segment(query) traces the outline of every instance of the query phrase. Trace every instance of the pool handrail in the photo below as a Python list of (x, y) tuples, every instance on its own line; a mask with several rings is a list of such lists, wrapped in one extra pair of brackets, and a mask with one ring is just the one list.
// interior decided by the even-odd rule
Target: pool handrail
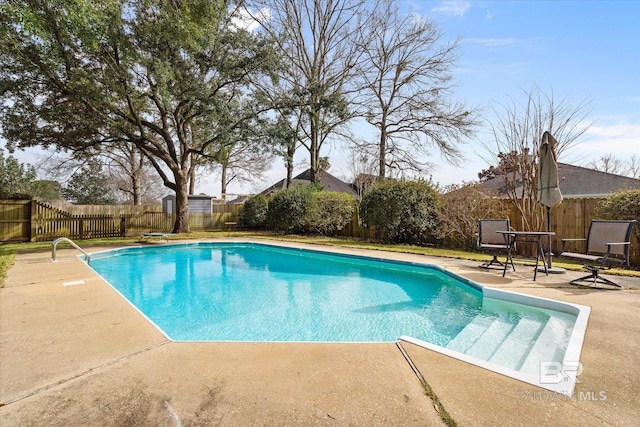
[(59, 243), (63, 241), (67, 242), (84, 254), (85, 258), (85, 260), (88, 264), (90, 261), (90, 255), (74, 242), (70, 239), (66, 237), (62, 237), (55, 239), (52, 243), (52, 262), (56, 262), (56, 248), (58, 244)]

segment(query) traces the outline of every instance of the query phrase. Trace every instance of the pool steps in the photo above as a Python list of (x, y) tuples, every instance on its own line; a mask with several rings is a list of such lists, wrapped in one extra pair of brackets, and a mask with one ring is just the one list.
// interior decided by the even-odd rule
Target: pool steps
[[(524, 361), (530, 353), (532, 347), (531, 343), (534, 339), (537, 344), (537, 337), (543, 327), (540, 322), (528, 318), (524, 318), (519, 321), (489, 360), (491, 362), (499, 364), (508, 368), (517, 370), (521, 369)], [(520, 357), (513, 357), (513, 354), (520, 355)]]
[(557, 325), (551, 323), (547, 323), (537, 339), (534, 345), (529, 352), (527, 357), (523, 363), (519, 370), (526, 373), (538, 373), (540, 368), (540, 361), (554, 361), (558, 360), (557, 353), (558, 353), (557, 336), (559, 332), (563, 333), (565, 331), (556, 331)]
[(465, 353), (471, 356), (476, 357), (482, 360), (489, 360), (495, 352), (500, 344), (507, 338), (514, 325), (502, 317), (498, 317), (486, 330), (478, 339)]
[(507, 368), (534, 374), (538, 374), (540, 361), (556, 360), (555, 355), (557, 351), (557, 336), (559, 331), (553, 331), (558, 326), (546, 321), (542, 322), (525, 317), (516, 321), (504, 314), (493, 316), (482, 314), (477, 316), (444, 347), (483, 360), (498, 364)]
[(446, 347), (462, 353), (466, 353), (466, 350), (472, 346), (479, 338), (483, 332), (491, 325), (495, 319), (490, 317), (478, 315), (447, 344)]

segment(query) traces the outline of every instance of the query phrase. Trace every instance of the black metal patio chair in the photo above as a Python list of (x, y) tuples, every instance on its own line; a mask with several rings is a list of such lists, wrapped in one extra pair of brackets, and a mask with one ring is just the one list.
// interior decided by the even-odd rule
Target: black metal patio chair
[[(490, 268), (490, 266), (495, 264), (504, 269), (505, 265), (496, 257), (500, 254), (506, 254), (509, 248), (502, 233), (496, 231), (506, 231), (511, 230), (510, 219), (480, 219), (478, 223), (477, 248), (482, 251), (487, 252), (493, 255), (493, 259), (480, 265), (481, 268)], [(513, 269), (513, 262), (511, 259), (511, 265)]]
[[(592, 220), (589, 229), (586, 239), (562, 239), (562, 246), (559, 256), (581, 260), (585, 269), (591, 274), (571, 281), (571, 284), (578, 285), (582, 282), (588, 282), (595, 287), (600, 283), (622, 288), (622, 286), (598, 275), (601, 271), (609, 269), (613, 266), (629, 266), (630, 239), (635, 220)], [(565, 251), (566, 243), (586, 241), (585, 253)]]

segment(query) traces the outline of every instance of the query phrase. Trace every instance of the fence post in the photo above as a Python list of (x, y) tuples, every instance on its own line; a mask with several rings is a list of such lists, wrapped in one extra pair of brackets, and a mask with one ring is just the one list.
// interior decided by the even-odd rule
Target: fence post
[(29, 242), (36, 242), (38, 221), (37, 220), (37, 203), (35, 200), (31, 200), (30, 205), (29, 219), (30, 221), (30, 231)]

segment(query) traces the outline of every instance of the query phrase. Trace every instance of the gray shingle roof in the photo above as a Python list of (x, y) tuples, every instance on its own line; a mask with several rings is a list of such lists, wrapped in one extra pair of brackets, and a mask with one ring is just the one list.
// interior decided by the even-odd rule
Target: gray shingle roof
[[(324, 191), (344, 192), (356, 197), (357, 193), (353, 186), (340, 180), (326, 171), (321, 173), (321, 184), (323, 187)], [(292, 179), (292, 185), (310, 184), (311, 180), (311, 173), (310, 169), (306, 170)], [(285, 188), (286, 183), (286, 179), (284, 179), (264, 190), (259, 194), (263, 195), (267, 195)]]
[[(595, 170), (579, 166), (562, 163), (558, 163), (558, 168), (559, 186), (562, 193), (563, 197), (606, 197), (613, 193), (621, 190), (640, 189), (640, 180)], [(482, 183), (482, 187), (493, 191), (499, 194), (504, 194), (504, 181), (502, 177), (496, 177), (486, 182)]]

